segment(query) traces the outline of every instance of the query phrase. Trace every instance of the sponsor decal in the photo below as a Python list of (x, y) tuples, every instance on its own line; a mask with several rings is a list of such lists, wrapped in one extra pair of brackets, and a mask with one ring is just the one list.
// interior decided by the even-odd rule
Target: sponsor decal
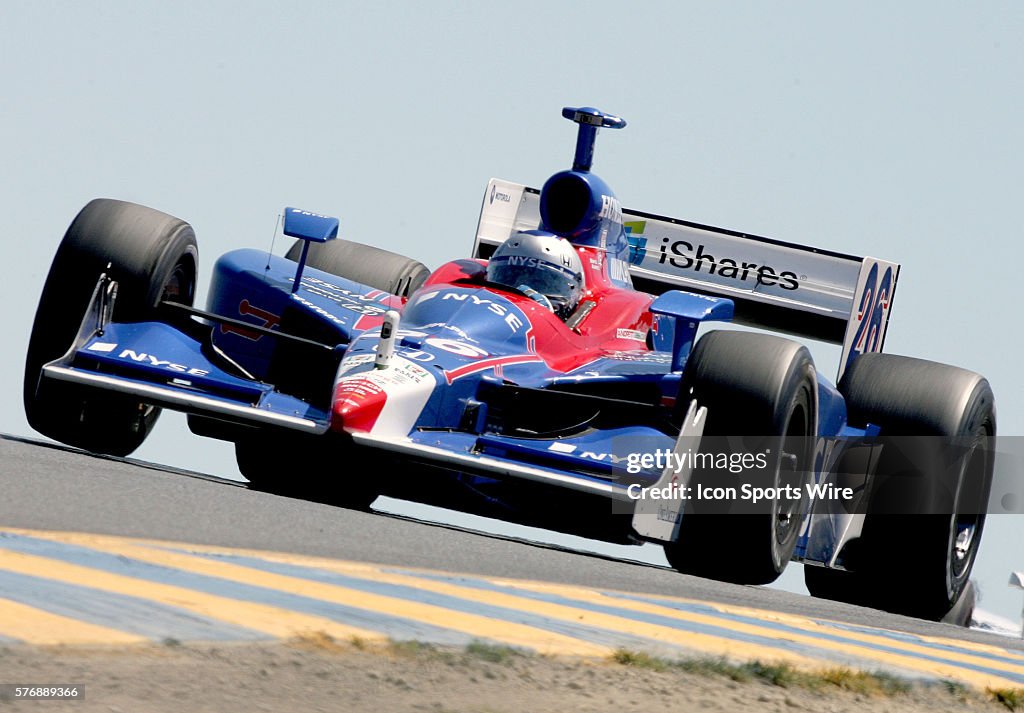
[(606, 463), (617, 464), (629, 460), (629, 456), (618, 456), (612, 453), (598, 452), (583, 450), (577, 453), (578, 447), (575, 445), (557, 442), (553, 442), (548, 448), (549, 451), (566, 454), (574, 454), (576, 457)]
[[(442, 300), (450, 300), (467, 303), (485, 308), (489, 312), (503, 319), (514, 334), (525, 324), (517, 313), (511, 310), (508, 306), (497, 301), (479, 297), (475, 294), (464, 292), (446, 291), (429, 293), (418, 300), (417, 304), (436, 295), (440, 294)], [(535, 260), (535, 258), (519, 258), (526, 260)]]
[(643, 262), (646, 252), (647, 238), (643, 236), (646, 225), (646, 221), (630, 221), (623, 224), (625, 230), (627, 242), (629, 247), (627, 261), (633, 265), (639, 265)]
[(492, 185), (489, 199), (489, 203), (492, 204), (496, 201), (508, 203), (511, 202), (511, 195), (497, 190), (497, 185)]
[(87, 351), (90, 351), (104, 353), (109, 353), (114, 351), (117, 347), (117, 343), (95, 342), (87, 347)]
[(646, 337), (645, 333), (639, 330), (620, 328), (616, 329), (616, 337), (620, 339), (626, 339), (635, 341), (646, 342)]
[(606, 195), (601, 195), (602, 205), (599, 214), (599, 218), (611, 220), (613, 222), (620, 224), (622, 223), (622, 211), (621, 204), (615, 197)]
[(426, 382), (433, 382), (433, 378), (427, 370), (420, 366), (414, 363), (399, 360), (397, 363), (387, 369), (387, 373), (383, 375), (385, 379), (389, 380), (397, 384), (420, 384)]
[(362, 393), (361, 389), (376, 393), (388, 386), (416, 385), (433, 381), (433, 377), (428, 370), (403, 358), (395, 358), (387, 369), (365, 371), (352, 374), (347, 373), (357, 367), (371, 365), (373, 361), (373, 355), (358, 355), (347, 360), (339, 370), (339, 375), (336, 381), (336, 387), (344, 386), (344, 393)]
[(636, 350), (632, 351), (611, 351), (605, 352), (604, 357), (619, 361), (645, 363), (666, 364), (671, 364), (671, 355), (663, 352), (655, 352), (643, 350)]
[(629, 267), (627, 262), (615, 257), (609, 258), (609, 274), (612, 279), (619, 282), (631, 284), (631, 279), (629, 273)]
[(118, 358), (125, 359), (151, 366), (162, 368), (177, 373), (182, 373), (193, 376), (207, 376), (209, 371), (171, 362), (167, 360), (163, 360), (153, 355), (143, 352), (136, 352), (130, 349), (124, 349), (118, 354)]
[(334, 390), (334, 403), (332, 411), (336, 424), (350, 431), (369, 431), (392, 436), (405, 436), (416, 421), (432, 392), (437, 379), (432, 372), (395, 354), (386, 369), (373, 369), (373, 355), (364, 354), (352, 358), (351, 362), (369, 370), (350, 374), (340, 371)]
[(355, 406), (359, 406), (366, 397), (375, 396), (384, 392), (384, 388), (374, 380), (364, 376), (353, 376), (340, 381), (336, 396), (339, 403)]
[[(296, 294), (291, 296), (301, 304), (309, 308), (316, 313), (324, 317), (335, 324), (342, 326), (346, 326), (346, 322), (342, 320), (327, 310)], [(380, 315), (384, 313), (384, 310), (379, 310)]]
[(345, 370), (339, 370), (340, 377), (337, 381), (337, 385), (345, 385), (346, 389), (353, 385), (360, 387), (368, 383), (374, 384), (378, 387), (412, 385), (432, 381), (433, 377), (427, 370), (420, 366), (404, 359), (396, 359), (385, 369), (369, 371), (350, 375), (344, 375), (353, 367), (373, 360), (360, 359), (357, 363), (354, 357), (352, 363), (346, 364)]
[(344, 301), (385, 302), (392, 296), (388, 293), (380, 290), (372, 290), (368, 293), (364, 294), (347, 289), (312, 276), (304, 276), (300, 282), (305, 288), (318, 293), (330, 292), (330, 295), (323, 295), (335, 299), (340, 299)]
[(357, 354), (345, 357), (338, 370), (337, 375), (339, 379), (359, 367), (373, 364), (375, 358), (375, 354)]
[(297, 214), (312, 217), (326, 219), (330, 219), (330, 217), (324, 215), (295, 208), (290, 209), (290, 213)]
[(758, 285), (777, 286), (784, 290), (797, 290), (800, 286), (797, 274), (787, 270), (780, 271), (773, 266), (724, 257), (718, 258), (709, 252), (703, 244), (694, 245), (686, 240), (674, 240), (664, 236), (659, 251), (658, 265), (667, 263), (676, 268), (701, 272), (744, 282), (751, 281)]
[[(367, 294), (356, 292), (310, 276), (304, 276), (301, 281), (304, 291), (328, 300), (344, 309), (355, 312), (366, 317), (382, 317), (386, 312), (388, 308), (377, 303), (384, 303), (389, 306), (392, 301), (392, 295), (378, 290), (374, 290)], [(347, 322), (339, 319), (296, 293), (292, 298), (335, 323), (340, 325), (347, 326)], [(293, 282), (293, 277), (288, 279)]]
[(615, 454), (607, 453), (598, 453), (590, 451), (583, 451), (579, 453), (578, 457), (591, 460), (595, 460), (601, 462), (606, 462), (616, 464), (627, 460), (629, 456), (616, 456)]
[[(239, 304), (238, 309), (238, 314), (243, 317), (248, 316), (253, 316), (263, 321), (259, 326), (271, 329), (280, 323), (281, 317), (268, 311), (257, 307), (251, 304), (247, 299), (243, 299)], [(258, 332), (233, 325), (221, 324), (221, 333), (232, 333), (254, 341), (261, 339), (264, 335)]]
[(387, 401), (387, 393), (384, 387), (363, 373), (343, 380), (337, 384), (334, 395), (333, 413), (335, 418), (340, 419), (346, 430), (369, 431), (373, 429)]

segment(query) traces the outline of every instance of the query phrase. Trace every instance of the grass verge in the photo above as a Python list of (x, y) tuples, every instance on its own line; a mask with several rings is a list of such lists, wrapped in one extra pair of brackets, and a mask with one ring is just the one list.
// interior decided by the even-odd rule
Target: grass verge
[(1012, 689), (989, 689), (987, 692), (995, 701), (1001, 704), (1011, 711), (1024, 710), (1024, 689), (1018, 688)]
[[(737, 682), (757, 681), (784, 688), (800, 688), (821, 692), (832, 688), (863, 695), (894, 697), (910, 693), (916, 687), (912, 681), (883, 671), (863, 671), (842, 667), (835, 667), (812, 671), (806, 671), (785, 663), (766, 663), (759, 661), (735, 663), (723, 658), (705, 658), (670, 660), (627, 649), (617, 649), (610, 658), (616, 663), (658, 672), (678, 671), (700, 675), (712, 675), (727, 678)], [(982, 697), (1002, 705), (1011, 711), (1024, 711), (1024, 688), (988, 689)], [(977, 694), (974, 690), (957, 681), (943, 680), (926, 686), (935, 686), (957, 700), (964, 701)]]

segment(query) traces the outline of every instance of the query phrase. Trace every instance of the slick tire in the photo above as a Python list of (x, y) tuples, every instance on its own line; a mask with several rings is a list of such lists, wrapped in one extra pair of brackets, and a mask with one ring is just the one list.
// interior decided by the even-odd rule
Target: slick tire
[(869, 423), (880, 427), (880, 457), (869, 481), (870, 493), (861, 537), (848, 543), (841, 556), (846, 570), (805, 567), (805, 580), (811, 595), (879, 608), (924, 619), (944, 620), (959, 603), (966, 590), (982, 534), (993, 474), (996, 425), (994, 397), (988, 381), (974, 372), (934, 362), (887, 354), (866, 354), (859, 357), (844, 374), (838, 386), (847, 401), (849, 423), (862, 427)]
[(812, 477), (817, 414), (816, 371), (808, 350), (795, 342), (770, 335), (714, 330), (701, 338), (691, 354), (677, 404), (683, 412), (692, 399), (709, 410), (699, 452), (730, 455), (764, 454), (764, 463), (739, 472), (715, 469), (695, 470), (691, 485), (740, 487), (743, 482), (769, 487), (791, 486), (800, 496), (794, 499), (775, 499), (753, 512), (738, 507), (735, 501), (709, 504), (687, 501), (677, 542), (664, 545), (669, 564), (681, 572), (735, 583), (764, 584), (776, 580), (791, 559), (808, 506), (805, 485)]
[(367, 510), (379, 494), (372, 477), (352, 477), (356, 472), (343, 464), (359, 462), (357, 448), (346, 434), (330, 433), (318, 436), (289, 432), (256, 431), (252, 436), (235, 442), (236, 462), (242, 475), (248, 479), (250, 489), (288, 497), (320, 502), (356, 510)]
[(96, 389), (40, 378), (43, 365), (64, 355), (75, 338), (100, 275), (105, 273), (119, 283), (112, 319), (119, 322), (152, 319), (161, 300), (170, 299), (190, 306), (194, 299), (198, 261), (197, 243), (192, 227), (180, 219), (137, 204), (108, 199), (96, 199), (87, 204), (73, 220), (57, 250), (41, 294), (28, 345), (22, 396), (29, 424), (40, 433), (55, 440), (90, 451), (119, 456), (129, 455), (143, 442), (159, 415), (159, 409), (127, 397)]
[[(430, 274), (429, 269), (421, 263), (401, 255), (375, 247), (345, 240), (335, 240), (323, 243), (311, 243), (306, 265), (349, 280), (402, 297), (407, 297), (420, 287)], [(299, 261), (302, 249), (302, 241), (298, 241), (285, 253), (288, 259)]]

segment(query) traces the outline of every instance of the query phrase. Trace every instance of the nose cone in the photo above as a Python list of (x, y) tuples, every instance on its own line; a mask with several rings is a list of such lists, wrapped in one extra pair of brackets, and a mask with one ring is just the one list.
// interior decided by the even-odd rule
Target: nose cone
[(388, 437), (405, 437), (413, 429), (424, 410), (437, 384), (436, 377), (426, 369), (395, 353), (386, 369), (373, 369), (371, 355), (357, 355), (349, 365), (343, 365), (335, 385), (331, 429), (351, 432), (365, 432)]
[(335, 388), (332, 424), (346, 431), (372, 432), (386, 404), (388, 396), (384, 387), (372, 379), (358, 375), (340, 380)]

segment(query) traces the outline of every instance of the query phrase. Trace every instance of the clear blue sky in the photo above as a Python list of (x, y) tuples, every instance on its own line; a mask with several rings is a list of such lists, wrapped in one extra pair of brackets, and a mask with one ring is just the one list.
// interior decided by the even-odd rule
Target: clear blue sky
[[(30, 436), (19, 402), (24, 351), (39, 291), (58, 241), (77, 210), (92, 197), (114, 197), (150, 205), (191, 221), (199, 237), (203, 287), (214, 259), (228, 249), (268, 245), (278, 211), (287, 204), (340, 216), (342, 236), (399, 251), (433, 266), (469, 253), (484, 185), (492, 175), (536, 185), (571, 159), (574, 128), (557, 113), (563, 105), (595, 105), (627, 118), (627, 130), (600, 136), (595, 167), (629, 207), (903, 263), (886, 350), (956, 364), (984, 373), (995, 387), (1001, 435), (1020, 436), (1024, 427), (1019, 328), (1024, 111), (1024, 4), (1017, 2), (729, 2), (293, 2), (10, 2), (0, 3), (0, 87), (0, 196), (9, 262), (0, 290), (6, 305), (0, 431)], [(988, 609), (1016, 619), (1022, 594), (1005, 587), (1010, 569), (1024, 569), (1024, 517), (1002, 516), (991, 519), (975, 573)], [(166, 417), (138, 457), (236, 477), (230, 446), (187, 436), (181, 417)], [(814, 350), (823, 370), (833, 372), (834, 352)], [(798, 567), (783, 584), (799, 588)]]

